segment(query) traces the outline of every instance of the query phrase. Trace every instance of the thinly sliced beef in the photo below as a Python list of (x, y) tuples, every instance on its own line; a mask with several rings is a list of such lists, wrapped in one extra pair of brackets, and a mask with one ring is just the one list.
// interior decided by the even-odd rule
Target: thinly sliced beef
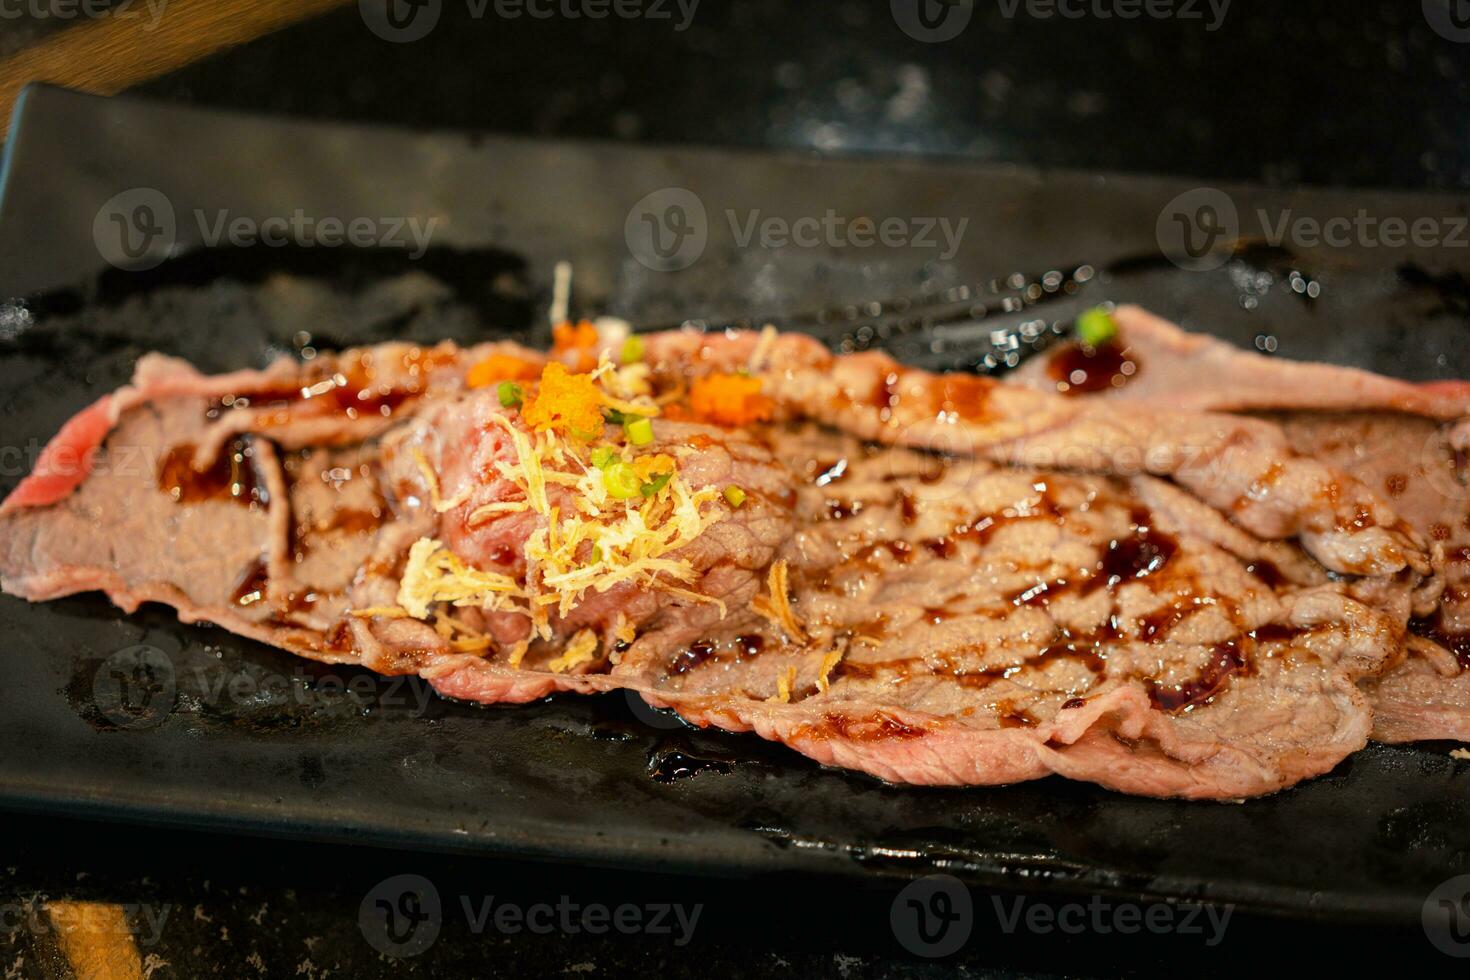
[[(126, 609), (148, 599), (312, 657), (425, 676), (447, 697), (513, 703), (560, 691), (632, 690), (698, 724), (761, 733), (821, 761), (908, 783), (993, 785), (1055, 773), (1139, 794), (1226, 799), (1272, 792), (1330, 768), (1365, 743), (1374, 718), (1362, 688), (1405, 654), (1405, 622), (1433, 612), (1443, 585), (1424, 535), (1401, 520), (1389, 495), (1294, 447), (1291, 433), (1268, 419), (1091, 403), (961, 375), (928, 376), (876, 355), (834, 358), (808, 338), (676, 333), (648, 338), (654, 383), (674, 398), (699, 374), (744, 369), (759, 377), (776, 413), (770, 423), (736, 431), (662, 418), (649, 451), (672, 455), (691, 488), (741, 487), (737, 502), (705, 505), (711, 522), (676, 554), (689, 571), (678, 583), (619, 583), (553, 612), (541, 636), (516, 608), (452, 606), (417, 619), (399, 606), (409, 547), (434, 539), (477, 571), (524, 578), (526, 540), (548, 526), (541, 514), (513, 507), (519, 492), (507, 475), (517, 417), (493, 388), (467, 389), (465, 369), (500, 349), (383, 347), (213, 379), (173, 362), (152, 359), (104, 408), (116, 420), (80, 485), (33, 483), (0, 511), (0, 584), (33, 600), (100, 588)], [(562, 653), (590, 632), (596, 650), (568, 665)], [(151, 461), (129, 472), (115, 462), (135, 447)], [(90, 420), (65, 433), (69, 445), (95, 439)], [(571, 507), (566, 486), (548, 484), (551, 505)]]
[[(1120, 331), (1117, 347), (1132, 353), (1117, 363), (1133, 363), (1128, 373), (1105, 370), (1113, 361), (1112, 349), (1104, 349), (1098, 358), (1077, 357), (1072, 347), (1063, 347), (1027, 362), (1006, 378), (1008, 383), (1050, 393), (1087, 394), (1090, 400), (1148, 400), (1183, 411), (1236, 412), (1278, 409), (1359, 410), (1385, 409), (1447, 420), (1470, 414), (1470, 382), (1409, 383), (1357, 369), (1328, 364), (1292, 361), (1242, 349), (1210, 335), (1191, 333), (1139, 307), (1125, 304), (1113, 312)], [(1090, 371), (1094, 377), (1074, 386), (1069, 377), (1072, 370)]]
[[(1431, 546), (1445, 583), (1438, 609), (1421, 610), (1410, 626), (1418, 636), (1403, 659), (1382, 676), (1363, 681), (1375, 707), (1374, 739), (1397, 742), (1444, 738), (1470, 741), (1470, 475), (1464, 451), (1470, 447), (1470, 382), (1409, 383), (1346, 367), (1290, 361), (1245, 351), (1212, 337), (1191, 334), (1139, 308), (1124, 306), (1115, 311), (1120, 333), (1116, 344), (1131, 372), (1073, 393), (1075, 402), (1129, 403), (1171, 409), (1182, 406), (1209, 411), (1249, 411), (1280, 425), (1294, 450), (1338, 468), (1379, 493)], [(1068, 386), (1060, 365), (1089, 364), (1066, 348), (1030, 362), (1007, 381), (1047, 392)]]
[[(1056, 772), (1133, 793), (1193, 797), (1237, 797), (1269, 792), (1330, 768), (1365, 742), (1372, 717), (1353, 679), (1379, 669), (1401, 642), (1402, 620), (1349, 599), (1289, 546), (1257, 542), (1218, 518), (1201, 528), (1197, 509), (1152, 481), (1021, 471), (969, 460), (939, 468), (932, 457), (905, 449), (875, 448), (831, 431), (791, 427), (769, 434), (774, 455), (804, 463), (794, 535), (779, 552), (792, 568), (793, 607), (806, 635), (799, 640), (751, 613), (725, 624), (691, 623), (640, 635), (606, 677), (586, 677), (577, 688), (629, 687), (692, 721), (775, 738), (820, 761), (869, 771), (893, 781), (929, 784), (1001, 784)], [(435, 686), (452, 696), (491, 701), (524, 693), (503, 665), (475, 659), (435, 678)], [(1301, 585), (1274, 589), (1249, 569), (1268, 554), (1298, 573)]]

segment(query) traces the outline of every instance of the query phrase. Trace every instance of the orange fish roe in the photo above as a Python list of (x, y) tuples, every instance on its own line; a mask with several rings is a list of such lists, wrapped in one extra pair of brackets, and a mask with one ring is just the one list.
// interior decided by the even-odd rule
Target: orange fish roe
[(597, 365), (596, 353), (600, 338), (595, 327), (590, 321), (584, 319), (574, 325), (568, 320), (553, 326), (553, 351), (559, 355), (574, 354), (574, 367), (578, 370), (589, 371)]
[(602, 432), (604, 421), (602, 413), (603, 396), (590, 375), (570, 372), (560, 362), (551, 362), (542, 371), (538, 390), (533, 398), (526, 402), (522, 412), (524, 422), (537, 431), (557, 431), (569, 433), (576, 437), (589, 438)]
[(632, 464), (635, 472), (641, 481), (648, 482), (658, 475), (674, 472), (676, 467), (675, 460), (668, 454), (661, 453), (642, 456), (635, 459)]
[(735, 374), (717, 374), (696, 378), (690, 387), (689, 400), (692, 413), (698, 419), (727, 427), (736, 427), (754, 422), (771, 420), (774, 405), (772, 401), (760, 393), (761, 383), (759, 378)]
[(466, 376), (466, 384), (472, 388), (481, 388), (503, 381), (530, 380), (536, 378), (540, 369), (536, 363), (512, 355), (500, 354), (492, 354), (472, 366)]

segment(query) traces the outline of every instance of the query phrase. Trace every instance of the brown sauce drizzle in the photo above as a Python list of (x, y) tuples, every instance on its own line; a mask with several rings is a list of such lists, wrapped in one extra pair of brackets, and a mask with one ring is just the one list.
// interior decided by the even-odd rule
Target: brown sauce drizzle
[(1142, 579), (1163, 569), (1178, 549), (1178, 542), (1174, 537), (1153, 527), (1150, 514), (1140, 507), (1132, 512), (1132, 533), (1112, 540), (1090, 575), (1079, 574), (1073, 577), (1031, 584), (1010, 596), (1008, 601), (1017, 606), (1045, 605), (1064, 594), (1089, 595), (1102, 588), (1111, 588), (1124, 582)]
[(1040, 722), (1025, 709), (1015, 707), (1011, 702), (1004, 702), (996, 706), (999, 717), (1000, 728), (1011, 728), (1034, 727)]
[(1410, 620), (1408, 624), (1409, 630), (1416, 635), (1434, 642), (1453, 654), (1463, 670), (1470, 670), (1470, 633), (1445, 631), (1435, 618), (1416, 618)]
[(1075, 342), (1058, 349), (1051, 357), (1048, 364), (1048, 373), (1055, 382), (1058, 391), (1069, 396), (1103, 391), (1112, 388), (1121, 387), (1138, 374), (1140, 365), (1136, 358), (1114, 341), (1108, 341), (1094, 348)]
[(716, 647), (714, 641), (701, 639), (694, 642), (674, 656), (666, 671), (671, 675), (681, 675), (687, 673), (704, 663), (714, 655)]
[(262, 601), (266, 598), (268, 575), (266, 563), (262, 558), (256, 558), (242, 573), (232, 594), (233, 601), (240, 606), (250, 606)]
[[(948, 373), (930, 377), (923, 386), (922, 397), (929, 403), (923, 407), (933, 414), (952, 412), (960, 418), (969, 421), (983, 420), (987, 415), (989, 398), (996, 382), (992, 379), (976, 375), (960, 373)], [(879, 410), (880, 420), (889, 422), (903, 399), (902, 385), (912, 369), (894, 364), (874, 385), (867, 402)], [(919, 394), (918, 386), (914, 386), (910, 393)]]
[[(242, 395), (226, 395), (212, 402), (206, 411), (206, 417), (214, 419), (235, 408), (286, 408), (298, 404), (325, 402), (352, 419), (372, 415), (391, 416), (398, 407), (424, 393), (424, 377), (428, 371), (454, 363), (456, 355), (451, 352), (413, 347), (401, 354), (400, 363), (406, 376), (389, 385), (377, 382), (372, 352), (354, 352), (342, 358), (335, 366), (338, 370), (333, 374), (308, 373), (299, 384), (280, 384), (252, 390)], [(283, 413), (278, 421), (286, 422), (290, 415)]]
[(1290, 580), (1274, 562), (1263, 558), (1257, 558), (1246, 565), (1246, 571), (1259, 579), (1273, 589), (1276, 589), (1293, 584)]
[(987, 417), (989, 400), (996, 382), (992, 379), (975, 375), (952, 373), (941, 376), (939, 381), (940, 403), (937, 407), (938, 411), (953, 412), (965, 421), (980, 421)]
[(1155, 707), (1170, 713), (1179, 713), (1210, 702), (1227, 688), (1233, 675), (1247, 675), (1253, 671), (1252, 661), (1240, 642), (1233, 640), (1215, 646), (1209, 661), (1195, 678), (1175, 685), (1166, 685), (1152, 679), (1148, 682), (1150, 698)]
[(193, 463), (196, 447), (188, 443), (173, 446), (164, 456), (159, 467), (157, 487), (178, 502), (187, 504), (213, 500), (230, 500), (246, 506), (269, 503), (269, 495), (258, 472), (252, 447), (247, 439), (241, 438), (232, 441), (214, 462), (203, 470), (195, 468)]
[(352, 651), (354, 647), (353, 636), (350, 622), (344, 618), (335, 621), (326, 634), (326, 644), (329, 650), (343, 652)]
[(677, 676), (687, 674), (713, 659), (720, 659), (725, 650), (721, 650), (722, 644), (737, 663), (755, 658), (764, 651), (766, 639), (758, 634), (740, 634), (723, 642), (711, 639), (700, 639), (691, 643), (671, 659), (666, 669), (667, 676)]

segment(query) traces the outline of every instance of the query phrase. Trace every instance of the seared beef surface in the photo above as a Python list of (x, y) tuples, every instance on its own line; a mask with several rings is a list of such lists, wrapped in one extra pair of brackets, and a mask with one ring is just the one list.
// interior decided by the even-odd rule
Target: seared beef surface
[[(1362, 681), (1375, 709), (1373, 738), (1391, 743), (1445, 738), (1470, 742), (1470, 470), (1464, 450), (1470, 447), (1470, 385), (1458, 382), (1411, 384), (1347, 368), (1289, 361), (1240, 350), (1213, 338), (1189, 333), (1134, 306), (1117, 310), (1119, 362), (1133, 365), (1129, 376), (1113, 375), (1104, 383), (1066, 393), (1077, 402), (1100, 400), (1164, 408), (1186, 405), (1209, 411), (1253, 411), (1281, 426), (1295, 452), (1327, 462), (1380, 494), (1427, 541), (1443, 571), (1444, 591), (1436, 608), (1411, 618), (1405, 654), (1384, 673)], [(1059, 367), (1094, 363), (1065, 349), (1028, 363), (1011, 382), (1050, 393), (1068, 386)]]
[[(1466, 737), (1470, 667), (1455, 654), (1466, 611), (1470, 507), (1434, 489), (1458, 471), (1449, 435), (1424, 416), (1458, 417), (1442, 394), (1370, 377), (1362, 398), (1413, 395), (1395, 417), (1181, 411), (1144, 350), (1136, 353), (1153, 387), (1079, 399), (1032, 377), (1013, 384), (907, 370), (878, 354), (834, 358), (806, 337), (674, 333), (648, 338), (646, 358), (670, 408), (637, 453), (676, 460), (681, 492), (696, 498), (697, 532), (649, 567), (674, 569), (543, 602), (531, 542), (563, 527), (528, 502), (516, 460), (522, 408), (495, 386), (466, 386), (475, 365), (500, 355), (542, 366), (543, 356), (509, 345), (372, 348), (213, 379), (169, 359), (144, 359), (135, 382), (65, 432), (0, 512), (0, 583), (33, 600), (99, 588), (128, 610), (149, 599), (309, 657), (428, 677), (444, 696), (487, 702), (528, 701), (558, 691), (631, 690), (697, 724), (759, 733), (821, 761), (912, 784), (997, 784), (1057, 773), (1138, 794), (1229, 799), (1271, 792), (1332, 768), (1369, 738)], [(684, 387), (701, 375), (744, 371), (757, 379), (773, 410), (762, 421), (722, 427), (685, 410)], [(405, 605), (412, 564), (431, 552), (477, 581), (503, 583), (509, 598)], [(588, 507), (576, 484), (591, 464), (579, 450), (550, 462), (545, 507), (560, 518)], [(1196, 391), (1199, 408), (1283, 408), (1258, 401), (1214, 405)], [(1406, 440), (1429, 455), (1404, 464)], [(591, 541), (567, 552), (593, 561)], [(596, 439), (623, 439), (612, 423)], [(655, 488), (648, 514), (666, 505)]]

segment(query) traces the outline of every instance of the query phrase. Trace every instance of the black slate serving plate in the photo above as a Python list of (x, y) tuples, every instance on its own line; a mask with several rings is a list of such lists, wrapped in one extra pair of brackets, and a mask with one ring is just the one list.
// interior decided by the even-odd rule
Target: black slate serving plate
[[(1089, 263), (1102, 272), (1083, 294), (1018, 314), (1058, 317), (1095, 300), (1138, 301), (1189, 326), (1292, 356), (1352, 363), (1411, 378), (1470, 377), (1470, 258), (1463, 247), (1370, 244), (1250, 249), (1217, 270), (1189, 273), (1159, 257), (1158, 223), (1189, 182), (913, 162), (527, 141), (281, 121), (31, 88), (7, 148), (0, 216), (0, 319), (0, 410), (6, 419), (0, 489), (9, 492), (36, 449), (69, 414), (126, 379), (143, 350), (168, 350), (212, 371), (261, 363), (277, 352), (396, 338), (541, 337), (553, 262), (574, 262), (577, 307), (652, 323), (828, 309)], [(159, 607), (125, 617), (93, 595), (39, 606), (0, 597), (7, 675), (0, 701), (0, 806), (211, 829), (738, 875), (813, 873), (901, 878), (942, 870), (981, 885), (1215, 901), (1335, 919), (1414, 920), (1435, 885), (1470, 870), (1470, 766), (1440, 745), (1368, 748), (1326, 776), (1271, 798), (1227, 806), (1132, 799), (1055, 778), (1002, 789), (907, 789), (820, 767), (761, 739), (687, 730), (613, 696), (486, 709), (434, 700), (422, 685), (310, 664), (208, 627), (183, 627)], [(413, 259), (400, 250), (258, 245), (199, 249), (198, 208), (207, 218), (283, 216), (438, 220), (429, 251)], [(821, 216), (969, 220), (958, 249), (831, 243), (767, 248), (738, 240), (750, 218)], [(1248, 235), (1266, 215), (1435, 217), (1448, 235), (1467, 212), (1463, 198), (1371, 192), (1286, 191), (1223, 186)], [(142, 187), (163, 196), (174, 212), (173, 258), (143, 272), (107, 266), (109, 200)], [(648, 269), (635, 227), (644, 212), (666, 217), (669, 187), (690, 190), (704, 210), (702, 254), (681, 271)], [(964, 363), (970, 349), (925, 343), (898, 346), (929, 362)], [(152, 691), (128, 689), (140, 660), (151, 665)]]

